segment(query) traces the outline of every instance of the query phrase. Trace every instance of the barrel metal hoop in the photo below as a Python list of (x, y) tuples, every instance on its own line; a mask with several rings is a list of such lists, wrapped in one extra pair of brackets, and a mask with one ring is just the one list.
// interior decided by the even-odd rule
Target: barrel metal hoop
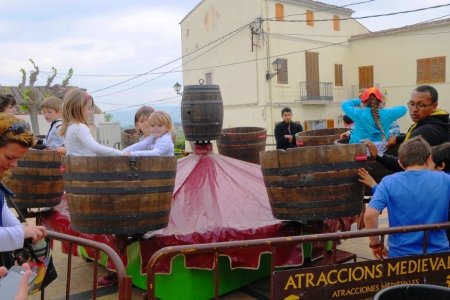
[(173, 186), (167, 186), (145, 187), (116, 187), (118, 188), (110, 187), (74, 187), (65, 185), (65, 189), (66, 193), (81, 195), (117, 195), (140, 194), (162, 193), (167, 192), (173, 192)]
[(304, 166), (298, 166), (283, 168), (274, 168), (262, 169), (263, 175), (270, 176), (275, 176), (273, 175), (282, 176), (286, 176), (305, 173), (325, 172), (349, 169), (357, 169), (365, 166), (366, 162), (364, 161), (349, 161), (345, 162), (336, 163), (320, 164), (316, 164)]
[(62, 180), (64, 176), (60, 175), (37, 175), (21, 174), (13, 173), (11, 176), (10, 180), (18, 180), (37, 181), (55, 181)]
[[(272, 207), (279, 208), (314, 208), (335, 207), (339, 205), (346, 205), (347, 207), (350, 205), (355, 205), (357, 204), (360, 208), (362, 204), (362, 200), (360, 201), (349, 201), (349, 199), (345, 198), (344, 199), (324, 200), (319, 200), (304, 202), (285, 202), (271, 201), (270, 203)], [(333, 213), (334, 215), (334, 210)]]
[[(198, 127), (215, 126), (221, 125), (221, 123), (216, 121), (212, 122), (203, 122), (199, 123), (187, 122), (183, 121), (183, 125), (185, 126)], [(215, 135), (217, 135), (216, 133)]]
[(209, 104), (223, 104), (223, 100), (221, 99), (206, 99), (204, 100), (189, 100), (188, 102), (184, 102), (182, 101), (181, 105), (184, 106), (188, 106), (191, 104), (202, 104), (200, 105)]
[(39, 168), (50, 168), (48, 169), (54, 168), (58, 168), (61, 166), (61, 162), (59, 161), (48, 161), (50, 162), (42, 161), (32, 161), (24, 160), (20, 160), (17, 162), (17, 166), (20, 167)]
[(173, 179), (176, 175), (175, 171), (141, 172), (132, 171), (128, 172), (106, 173), (75, 173), (69, 172), (63, 174), (63, 180), (74, 181), (96, 182), (99, 181), (127, 181), (138, 180), (161, 179)]
[(281, 220), (290, 220), (304, 222), (315, 220), (324, 220), (332, 218), (346, 217), (359, 214), (361, 212), (359, 206), (359, 210), (355, 208), (354, 210), (338, 211), (333, 211), (333, 213), (320, 213), (302, 214), (301, 216), (296, 212), (291, 213), (293, 214), (285, 213), (274, 213), (274, 217)]
[(70, 212), (70, 218), (79, 221), (100, 221), (98, 222), (105, 221), (126, 221), (133, 220), (131, 221), (148, 220), (154, 218), (162, 217), (170, 215), (170, 210), (162, 210), (164, 211), (150, 212), (140, 212), (123, 215), (123, 214), (118, 215), (114, 214), (88, 214), (76, 212)]
[(279, 180), (267, 181), (265, 184), (267, 188), (276, 188), (280, 187), (285, 188), (311, 187), (316, 186), (331, 186), (345, 184), (354, 184), (358, 180), (354, 177), (342, 177), (344, 178), (330, 179), (311, 180), (309, 179), (305, 180), (301, 179), (295, 180)]
[(59, 193), (51, 193), (39, 194), (33, 193), (35, 194), (29, 194), (15, 193), (14, 196), (15, 199), (50, 199), (57, 198), (61, 199), (63, 195), (63, 192)]

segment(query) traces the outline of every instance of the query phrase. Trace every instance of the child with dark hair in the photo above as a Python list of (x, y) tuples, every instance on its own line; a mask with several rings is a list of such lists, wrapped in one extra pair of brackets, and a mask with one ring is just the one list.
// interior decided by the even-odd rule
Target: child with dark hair
[(148, 123), (148, 120), (151, 114), (155, 111), (152, 107), (148, 106), (142, 106), (135, 114), (135, 118), (134, 120), (136, 129), (138, 130), (139, 137), (139, 141), (141, 141), (151, 135), (151, 131), (150, 127)]
[(0, 112), (3, 113), (13, 116), (15, 114), (16, 110), (16, 105), (17, 103), (15, 97), (11, 94), (0, 94)]
[(342, 103), (341, 107), (345, 114), (351, 118), (354, 122), (354, 127), (350, 136), (349, 143), (360, 143), (365, 140), (369, 140), (379, 145), (379, 150), (383, 151), (389, 137), (389, 131), (392, 123), (401, 117), (406, 114), (407, 110), (405, 106), (396, 106), (388, 108), (384, 108), (382, 93), (375, 87), (372, 87), (363, 91), (360, 99), (351, 99)]

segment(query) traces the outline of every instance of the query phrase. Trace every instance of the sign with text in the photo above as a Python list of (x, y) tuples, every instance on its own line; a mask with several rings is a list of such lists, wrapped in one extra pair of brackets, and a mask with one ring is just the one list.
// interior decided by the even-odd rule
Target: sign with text
[(341, 264), (332, 266), (326, 266), (274, 272), (274, 291), (274, 299), (293, 300), (298, 299), (302, 300), (333, 299), (345, 300), (350, 299), (371, 299), (380, 290), (391, 286), (403, 284), (429, 284), (450, 287), (450, 252), (390, 259)]

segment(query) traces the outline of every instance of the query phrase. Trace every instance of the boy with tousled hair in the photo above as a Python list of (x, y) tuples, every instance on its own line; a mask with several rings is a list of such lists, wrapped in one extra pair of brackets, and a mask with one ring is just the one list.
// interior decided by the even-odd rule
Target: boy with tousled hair
[[(393, 227), (413, 225), (441, 223), (448, 221), (448, 216), (450, 197), (450, 177), (447, 173), (428, 170), (432, 162), (431, 153), (431, 147), (421, 136), (409, 139), (399, 147), (399, 163), (405, 171), (386, 176), (382, 179), (369, 203), (364, 215), (365, 228), (370, 229), (378, 228), (378, 218), (383, 209), (387, 207), (388, 211), (389, 226)], [(397, 257), (423, 254), (424, 232), (410, 232), (390, 235), (388, 240), (389, 252), (389, 257)], [(444, 229), (428, 231), (427, 253), (433, 253), (450, 251), (449, 242)], [(388, 254), (386, 249), (378, 236), (371, 236), (369, 245), (374, 256), (381, 259)]]
[(43, 115), (47, 122), (50, 122), (50, 128), (46, 136), (44, 144), (45, 148), (51, 150), (58, 150), (58, 152), (63, 152), (62, 148), (64, 144), (64, 139), (59, 133), (62, 122), (61, 118), (63, 101), (59, 97), (52, 96), (43, 100), (40, 106)]

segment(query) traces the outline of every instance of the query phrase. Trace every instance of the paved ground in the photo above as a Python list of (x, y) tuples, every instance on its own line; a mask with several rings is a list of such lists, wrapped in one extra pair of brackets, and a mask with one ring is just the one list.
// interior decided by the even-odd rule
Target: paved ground
[[(78, 300), (91, 299), (92, 282), (93, 272), (93, 263), (85, 261), (78, 257), (73, 257), (72, 266), (72, 276), (70, 298), (72, 300)], [(59, 242), (56, 242), (53, 253), (54, 262), (58, 272), (58, 278), (45, 290), (45, 299), (56, 300), (65, 299), (66, 280), (67, 268), (67, 255), (61, 253)], [(270, 282), (268, 278), (266, 278), (225, 296), (220, 299), (229, 300), (235, 300), (268, 299)], [(368, 238), (353, 239), (345, 240), (338, 246), (338, 249), (356, 253), (358, 261), (362, 261), (372, 259), (372, 255), (368, 243)], [(101, 300), (113, 299), (117, 299), (117, 287), (103, 287), (98, 289), (97, 298)], [(134, 287), (133, 290), (133, 299), (142, 299), (142, 294), (144, 291)], [(380, 218), (381, 227), (387, 226), (387, 214), (383, 213)], [(102, 276), (106, 272), (104, 268), (99, 266), (97, 275)], [(40, 299), (40, 295), (34, 295), (29, 298), (35, 300)], [(354, 224), (352, 230), (356, 230), (356, 224)]]

